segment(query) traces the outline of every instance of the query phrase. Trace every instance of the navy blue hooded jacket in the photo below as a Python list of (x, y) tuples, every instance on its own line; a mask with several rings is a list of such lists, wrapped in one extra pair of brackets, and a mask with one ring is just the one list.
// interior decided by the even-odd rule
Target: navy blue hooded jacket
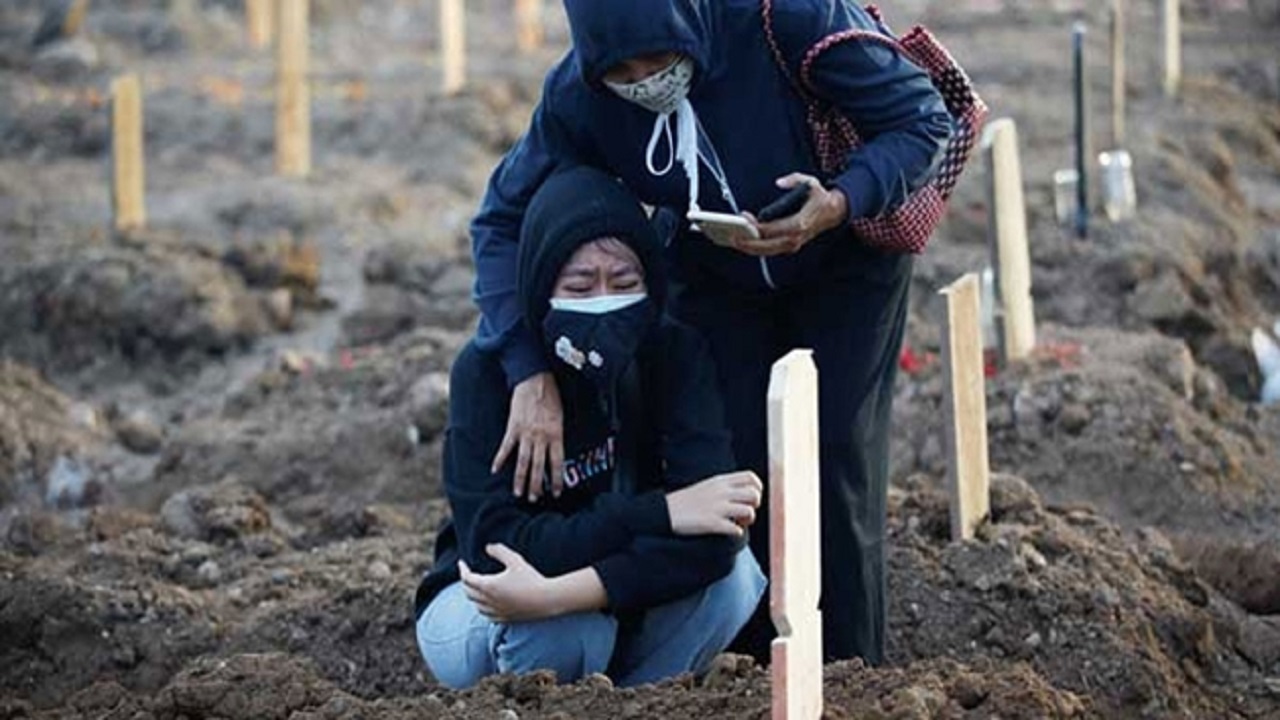
[[(642, 201), (683, 219), (688, 206), (688, 180), (678, 165), (661, 178), (650, 175), (644, 160), (656, 115), (613, 94), (600, 81), (607, 70), (626, 58), (674, 50), (692, 57), (697, 67), (689, 99), (718, 154), (741, 210), (756, 211), (780, 196), (774, 180), (793, 172), (808, 173), (845, 192), (851, 218), (876, 216), (897, 205), (932, 175), (953, 129), (942, 99), (925, 73), (893, 51), (872, 43), (842, 43), (822, 55), (813, 72), (816, 90), (852, 119), (867, 144), (852, 153), (845, 171), (837, 177), (823, 177), (816, 166), (805, 106), (776, 64), (765, 38), (760, 0), (565, 0), (574, 46), (548, 75), (529, 130), (495, 170), (472, 231), (477, 274), (475, 297), (483, 314), (477, 339), (481, 348), (498, 350), (510, 385), (547, 369), (547, 360), (536, 338), (522, 325), (515, 289), (519, 230), (527, 203), (543, 181), (560, 163), (591, 165), (618, 176)], [(764, 260), (714, 245), (679, 222), (678, 255), (745, 289), (761, 291), (804, 284), (822, 269), (832, 243), (856, 242), (848, 228), (833, 229), (794, 255)], [(876, 30), (875, 21), (849, 0), (775, 0), (775, 35), (794, 73), (808, 47), (832, 33), (850, 29)], [(699, 203), (705, 211), (731, 211), (705, 171)]]
[[(598, 572), (613, 611), (621, 613), (647, 609), (688, 595), (727, 575), (745, 541), (724, 536), (677, 537), (672, 531), (664, 494), (736, 468), (708, 345), (693, 329), (664, 317), (651, 329), (637, 350), (634, 397), (642, 397), (616, 426), (609, 406), (620, 401), (562, 363), (554, 367), (564, 409), (566, 489), (558, 499), (548, 494), (534, 504), (512, 495), (514, 461), (495, 474), (489, 467), (506, 431), (511, 395), (498, 355), (469, 344), (455, 361), (451, 376), (451, 400), (444, 455), (444, 482), (453, 518), (437, 536), (435, 565), (420, 584), (415, 601), (419, 616), (438, 592), (459, 579), (458, 559), (484, 574), (502, 570), (484, 551), (489, 543), (505, 543), (546, 576), (556, 576), (590, 566)], [(559, 173), (544, 185), (531, 207), (521, 243), (520, 266), (521, 306), (529, 332), (541, 327), (558, 272), (578, 246), (600, 237), (616, 237), (631, 246), (644, 266), (650, 301), (660, 310), (664, 298), (662, 262), (658, 240), (636, 200), (612, 177), (591, 169), (579, 168)], [(615, 490), (615, 476), (623, 467), (634, 488)]]

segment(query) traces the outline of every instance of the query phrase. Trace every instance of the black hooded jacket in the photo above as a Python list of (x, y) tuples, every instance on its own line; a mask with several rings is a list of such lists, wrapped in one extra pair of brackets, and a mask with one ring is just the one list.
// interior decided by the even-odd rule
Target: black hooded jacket
[[(661, 315), (665, 287), (658, 241), (637, 201), (614, 179), (593, 169), (577, 168), (553, 174), (534, 197), (523, 224), (519, 261), (518, 293), (525, 322), (540, 338), (553, 287), (563, 265), (580, 246), (600, 237), (617, 237), (634, 250), (644, 266), (649, 297), (660, 315), (637, 352), (629, 403), (616, 392), (606, 393), (560, 362), (552, 363), (564, 408), (566, 484), (560, 499), (546, 494), (535, 504), (513, 495), (513, 461), (494, 474), (489, 469), (507, 428), (511, 394), (498, 354), (478, 349), (474, 341), (461, 352), (452, 369), (449, 419), (444, 450), (444, 482), (453, 517), (436, 538), (436, 564), (419, 585), (415, 609), (419, 616), (438, 592), (459, 579), (459, 558), (481, 573), (500, 572), (501, 566), (484, 553), (487, 543), (506, 543), (545, 576), (557, 576), (589, 566), (598, 571), (614, 613), (644, 610), (685, 596), (728, 574), (742, 541), (722, 536), (678, 537), (672, 533), (664, 493), (736, 469), (709, 351), (698, 333)], [(634, 479), (631, 491), (614, 491), (615, 475), (622, 471)], [(626, 406), (615, 430), (608, 407)]]

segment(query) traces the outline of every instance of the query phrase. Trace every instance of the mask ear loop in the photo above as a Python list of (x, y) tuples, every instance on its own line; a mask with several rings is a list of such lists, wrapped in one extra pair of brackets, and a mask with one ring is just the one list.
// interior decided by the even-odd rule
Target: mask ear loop
[[(663, 114), (656, 118), (652, 134), (646, 152), (646, 166), (651, 175), (661, 177), (668, 173), (674, 165), (676, 152), (669, 121), (669, 114)], [(667, 141), (669, 152), (667, 163), (661, 170), (655, 169), (654, 158), (658, 145), (664, 137)]]

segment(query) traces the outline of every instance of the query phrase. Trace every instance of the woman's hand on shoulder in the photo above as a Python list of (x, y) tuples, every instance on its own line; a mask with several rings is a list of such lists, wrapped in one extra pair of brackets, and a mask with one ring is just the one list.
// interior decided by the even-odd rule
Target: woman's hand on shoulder
[(515, 452), (516, 460), (512, 489), (515, 496), (522, 497), (527, 493), (530, 502), (536, 502), (544, 491), (544, 479), (549, 473), (551, 482), (550, 492), (557, 497), (563, 490), (564, 447), (562, 403), (553, 373), (543, 371), (517, 384), (513, 392), (506, 432), (499, 450), (493, 461), (491, 471), (496, 474)]
[(848, 200), (840, 189), (826, 189), (816, 177), (800, 173), (794, 173), (778, 180), (776, 184), (780, 189), (787, 190), (807, 183), (811, 189), (807, 202), (795, 214), (769, 222), (760, 223), (751, 213), (746, 215), (756, 226), (760, 236), (759, 240), (741, 239), (734, 243), (735, 249), (749, 255), (766, 257), (796, 253), (820, 234), (846, 223), (848, 216)]
[(745, 528), (754, 523), (757, 509), (762, 501), (763, 483), (752, 471), (740, 471), (712, 477), (666, 495), (672, 530), (676, 535), (689, 536), (716, 534), (739, 538), (745, 532)]

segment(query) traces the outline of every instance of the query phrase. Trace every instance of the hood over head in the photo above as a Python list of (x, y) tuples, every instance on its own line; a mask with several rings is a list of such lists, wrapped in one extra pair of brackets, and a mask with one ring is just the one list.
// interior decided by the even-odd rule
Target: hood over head
[(565, 0), (565, 7), (569, 20), (574, 50), (583, 79), (588, 85), (599, 87), (605, 72), (624, 60), (638, 56), (675, 51), (691, 57), (698, 71), (706, 72), (709, 62), (708, 3), (715, 0)]
[(581, 246), (598, 239), (612, 237), (624, 243), (637, 255), (643, 268), (649, 301), (659, 313), (664, 305), (666, 282), (658, 236), (637, 199), (617, 179), (596, 169), (580, 166), (559, 170), (544, 182), (529, 204), (522, 225), (519, 245), (517, 287), (525, 323), (540, 337), (556, 281), (564, 265)]

